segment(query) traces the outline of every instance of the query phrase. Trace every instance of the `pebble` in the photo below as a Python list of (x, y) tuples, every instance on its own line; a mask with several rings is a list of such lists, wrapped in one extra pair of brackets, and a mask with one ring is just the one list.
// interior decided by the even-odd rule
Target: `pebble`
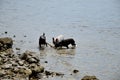
[(73, 73), (78, 73), (80, 71), (78, 70), (73, 70)]

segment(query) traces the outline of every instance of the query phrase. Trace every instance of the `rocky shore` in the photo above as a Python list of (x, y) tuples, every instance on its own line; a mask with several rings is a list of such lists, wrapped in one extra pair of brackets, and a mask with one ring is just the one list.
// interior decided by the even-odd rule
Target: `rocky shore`
[[(4, 80), (2, 79), (9, 80), (7, 79), (12, 80), (37, 80), (45, 78), (48, 78), (50, 76), (59, 76), (63, 77), (64, 75), (64, 73), (57, 72), (51, 71), (44, 70), (46, 69), (40, 64), (40, 60), (38, 56), (37, 56), (35, 52), (29, 51), (25, 51), (24, 53), (18, 54), (14, 53), (13, 48), (12, 50), (13, 40), (10, 38), (6, 37), (4, 38), (0, 38), (0, 80)], [(82, 77), (84, 78), (80, 80), (99, 80), (94, 76), (86, 76), (84, 77)], [(80, 71), (76, 70), (73, 70), (73, 73), (77, 73)]]
[(53, 75), (58, 76), (62, 76), (65, 74), (54, 72), (48, 71), (47, 72), (44, 68), (40, 63), (39, 57), (37, 56), (35, 52), (27, 51), (19, 55), (14, 53), (13, 48), (12, 50), (13, 40), (10, 38), (6, 37), (4, 38), (0, 38), (0, 80), (3, 79), (7, 79), (16, 80), (20, 79), (27, 80), (40, 79), (44, 77), (55, 76)]

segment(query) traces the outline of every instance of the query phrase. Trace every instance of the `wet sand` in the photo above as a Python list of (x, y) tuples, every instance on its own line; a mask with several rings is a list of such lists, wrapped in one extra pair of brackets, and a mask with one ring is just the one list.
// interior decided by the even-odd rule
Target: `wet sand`
[[(120, 25), (119, 20), (120, 22), (119, 5), (120, 1), (109, 0), (103, 1), (105, 0), (97, 1), (94, 0), (90, 1), (88, 0), (84, 1), (80, 0), (68, 1), (63, 0), (59, 1), (52, 0), (50, 1), (47, 0), (43, 1), (26, 0), (20, 1), (14, 0), (12, 1), (6, 0), (2, 1), (0, 1), (0, 37), (11, 37), (14, 39), (14, 43), (13, 47), (16, 53), (19, 54), (25, 52), (26, 50), (30, 50), (38, 53), (38, 55), (40, 58), (41, 64), (48, 70), (56, 71), (64, 73), (65, 75), (63, 78), (59, 77), (52, 77), (45, 80), (78, 80), (82, 79), (83, 76), (88, 75), (95, 75), (98, 79), (103, 80), (119, 80), (120, 72), (119, 73), (120, 67), (120, 61), (119, 57), (120, 55)], [(77, 46), (75, 49), (68, 49), (56, 50), (50, 47), (47, 47), (43, 50), (39, 50), (39, 45), (38, 44), (39, 36), (44, 32), (46, 33), (47, 41), (48, 42), (52, 44), (52, 37), (54, 37), (61, 34), (65, 36), (65, 38), (71, 38), (71, 37), (75, 39)], [(76, 69), (80, 71), (76, 74), (72, 74), (74, 69)], [(20, 50), (16, 50), (16, 48), (20, 48)], [(46, 60), (49, 63), (45, 63)]]

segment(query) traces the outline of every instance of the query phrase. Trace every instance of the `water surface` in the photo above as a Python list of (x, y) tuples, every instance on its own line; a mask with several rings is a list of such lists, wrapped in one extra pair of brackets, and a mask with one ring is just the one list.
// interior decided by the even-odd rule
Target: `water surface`
[[(37, 52), (40, 57), (41, 61), (41, 64), (45, 66), (47, 70), (50, 70), (65, 73), (65, 76), (62, 78), (59, 77), (49, 78), (49, 80), (80, 80), (83, 76), (88, 75), (94, 75), (101, 80), (119, 80), (120, 72), (120, 58), (119, 60), (120, 52), (120, 1), (118, 0), (59, 0), (61, 1), (55, 0), (4, 0), (0, 0), (0, 37), (12, 37), (14, 41), (14, 45), (13, 48), (20, 48), (20, 52), (16, 50), (17, 53), (21, 53), (25, 51), (25, 50), (29, 50)], [(65, 38), (69, 38), (71, 37), (75, 39), (77, 45), (76, 49), (67, 49), (57, 50), (53, 49), (50, 47), (45, 48), (45, 50), (43, 50), (39, 51), (38, 46), (38, 42), (39, 36), (44, 32), (46, 33), (47, 41), (48, 42), (52, 44), (52, 37), (62, 34)], [(79, 73), (75, 74), (71, 73), (75, 69), (79, 70)], [(4, 33), (5, 31), (9, 32), (5, 35)], [(48, 61), (48, 64), (44, 63), (44, 61)]]

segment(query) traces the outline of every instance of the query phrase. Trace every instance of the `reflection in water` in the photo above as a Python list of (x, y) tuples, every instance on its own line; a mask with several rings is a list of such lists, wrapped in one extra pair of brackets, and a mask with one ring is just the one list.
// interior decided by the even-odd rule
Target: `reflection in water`
[(75, 55), (76, 51), (75, 53), (76, 49), (65, 49), (67, 48), (56, 49), (49, 47), (42, 47), (40, 50), (40, 55), (43, 56), (47, 55), (45, 56), (50, 55)]
[(75, 55), (75, 49), (60, 49), (55, 51), (57, 52), (55, 53), (62, 54), (60, 55), (64, 54), (67, 55), (65, 54), (70, 55)]
[(45, 47), (41, 47), (40, 49), (39, 47), (40, 55), (40, 59), (45, 57), (46, 55), (47, 57), (47, 49)]

